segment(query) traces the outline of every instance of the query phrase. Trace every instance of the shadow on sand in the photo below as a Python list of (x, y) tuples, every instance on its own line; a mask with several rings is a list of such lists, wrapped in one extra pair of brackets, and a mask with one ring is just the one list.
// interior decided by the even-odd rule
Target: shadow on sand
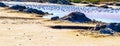
[(56, 29), (93, 29), (95, 27), (83, 26), (62, 26), (59, 25), (55, 26), (50, 26), (51, 28)]
[(23, 19), (34, 20), (38, 18), (33, 18), (21, 17), (12, 17), (4, 16), (0, 16), (0, 19)]

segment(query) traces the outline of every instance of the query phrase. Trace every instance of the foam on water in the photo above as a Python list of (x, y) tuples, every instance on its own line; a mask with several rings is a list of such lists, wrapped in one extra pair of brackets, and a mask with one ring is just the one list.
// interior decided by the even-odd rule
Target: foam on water
[(114, 22), (120, 23), (120, 9), (113, 9), (107, 8), (109, 9), (94, 7), (82, 7), (78, 6), (66, 5), (52, 4), (44, 3), (39, 3), (25, 2), (3, 2), (6, 4), (10, 6), (15, 5), (21, 5), (26, 6), (30, 8), (33, 8), (44, 11), (44, 12), (53, 13), (53, 15), (45, 16), (42, 18), (50, 18), (56, 16), (63, 17), (67, 15), (72, 12), (76, 12), (75, 11), (84, 13), (88, 18), (93, 19), (104, 22), (109, 22), (107, 23)]

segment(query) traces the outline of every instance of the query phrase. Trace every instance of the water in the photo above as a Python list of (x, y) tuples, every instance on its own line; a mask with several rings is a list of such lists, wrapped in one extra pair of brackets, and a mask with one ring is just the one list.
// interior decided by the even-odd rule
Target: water
[(72, 12), (77, 12), (75, 11), (80, 12), (81, 12), (85, 14), (88, 18), (93, 19), (100, 21), (109, 23), (113, 22), (120, 23), (120, 10), (118, 9), (113, 9), (107, 8), (109, 9), (94, 7), (85, 7), (75, 6), (65, 5), (51, 4), (47, 4), (43, 3), (45, 4), (41, 3), (35, 3), (21, 2), (3, 2), (10, 6), (15, 5), (21, 5), (26, 6), (30, 8), (33, 8), (44, 11), (44, 12), (53, 13), (53, 15), (45, 16), (42, 18), (49, 18), (50, 19), (52, 17), (56, 16), (63, 17), (67, 15)]

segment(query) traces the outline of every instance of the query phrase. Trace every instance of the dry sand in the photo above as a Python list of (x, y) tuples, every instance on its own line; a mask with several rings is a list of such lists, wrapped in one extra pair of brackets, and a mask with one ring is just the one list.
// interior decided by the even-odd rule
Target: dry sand
[[(34, 14), (29, 14), (25, 13), (17, 12), (16, 11), (4, 8), (0, 8), (0, 46), (120, 46), (120, 37), (111, 37), (113, 36), (106, 37), (102, 37), (96, 38), (88, 36), (83, 35), (78, 32), (74, 31), (76, 30), (64, 29), (53, 29), (45, 26), (50, 25), (55, 25), (59, 23), (60, 24), (61, 24), (63, 23), (59, 22), (55, 24), (51, 21), (44, 21), (44, 19), (37, 17), (33, 17), (36, 15)], [(67, 23), (67, 25), (77, 25), (79, 24)], [(66, 25), (66, 23), (65, 23), (62, 25)], [(79, 25), (83, 25), (85, 24), (81, 24)]]

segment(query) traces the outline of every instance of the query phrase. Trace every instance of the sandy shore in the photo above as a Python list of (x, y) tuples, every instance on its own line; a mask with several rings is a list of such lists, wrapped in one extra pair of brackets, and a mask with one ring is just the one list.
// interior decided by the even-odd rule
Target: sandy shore
[[(55, 25), (60, 25), (58, 24), (62, 25), (60, 24), (67, 25), (83, 25), (90, 26), (87, 24), (80, 24), (70, 23), (66, 23), (62, 22), (64, 23), (53, 21), (44, 21), (46, 20), (39, 17), (35, 17), (36, 14), (29, 14), (25, 13), (17, 12), (14, 10), (12, 10), (4, 8), (0, 8), (0, 46), (120, 46), (119, 41), (120, 41), (120, 37), (111, 37), (113, 36), (105, 37), (100, 37), (98, 38), (87, 36), (80, 34), (80, 32), (76, 32), (76, 30), (66, 29), (53, 29), (49, 27), (46, 26)], [(94, 26), (93, 24), (92, 26)]]

